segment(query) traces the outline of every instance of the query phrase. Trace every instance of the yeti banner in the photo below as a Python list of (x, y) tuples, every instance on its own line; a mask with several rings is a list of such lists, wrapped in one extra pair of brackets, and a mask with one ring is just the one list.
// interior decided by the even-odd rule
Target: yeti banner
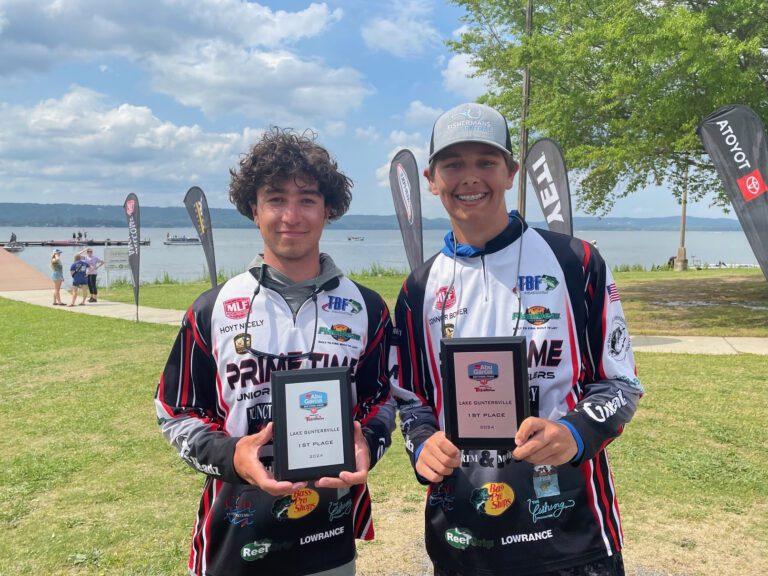
[(217, 287), (217, 271), (215, 261), (215, 257), (214, 246), (210, 216), (206, 198), (201, 188), (196, 186), (189, 189), (185, 196), (184, 201), (186, 208), (201, 241), (205, 256), (212, 288)]
[(538, 201), (550, 230), (572, 236), (573, 234), (571, 200), (567, 172), (564, 157), (558, 144), (551, 139), (543, 138), (534, 143), (527, 155), (525, 161), (526, 170), (532, 182)]
[(126, 198), (124, 205), (124, 211), (127, 219), (128, 231), (128, 259), (131, 272), (136, 310), (136, 318), (138, 322), (139, 285), (140, 281), (139, 273), (140, 269), (140, 214), (138, 198), (134, 193), (130, 193)]
[(391, 163), (389, 176), (391, 191), (410, 269), (414, 269), (423, 263), (423, 247), (422, 224), (419, 179), (417, 164), (413, 155), (408, 149), (403, 149), (396, 154)]
[(698, 127), (697, 132), (721, 179), (743, 229), (765, 277), (768, 281), (768, 197), (766, 181), (768, 177), (768, 145), (762, 120), (750, 108), (739, 105), (730, 105), (719, 109), (704, 119)]

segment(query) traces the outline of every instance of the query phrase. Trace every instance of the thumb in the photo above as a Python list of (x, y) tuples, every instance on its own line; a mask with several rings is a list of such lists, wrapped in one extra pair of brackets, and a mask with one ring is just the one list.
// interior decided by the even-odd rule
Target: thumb
[(543, 428), (543, 422), (541, 419), (534, 417), (528, 417), (521, 424), (515, 436), (515, 442), (516, 446), (523, 446), (535, 433)]

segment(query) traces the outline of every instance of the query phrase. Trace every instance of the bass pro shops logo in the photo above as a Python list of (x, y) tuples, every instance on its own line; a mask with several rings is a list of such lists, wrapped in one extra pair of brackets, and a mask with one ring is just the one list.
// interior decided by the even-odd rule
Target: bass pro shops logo
[(767, 191), (768, 187), (759, 169), (755, 169), (754, 171), (738, 179), (737, 183), (745, 201), (749, 202), (755, 199)]

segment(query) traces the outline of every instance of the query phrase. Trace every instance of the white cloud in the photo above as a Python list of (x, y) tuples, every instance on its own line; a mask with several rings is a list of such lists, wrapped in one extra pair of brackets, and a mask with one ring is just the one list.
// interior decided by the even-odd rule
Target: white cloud
[(440, 43), (440, 35), (429, 19), (433, 9), (433, 2), (426, 2), (418, 0), (395, 0), (394, 5), (390, 7), (388, 16), (373, 18), (364, 25), (361, 32), (366, 45), (373, 50), (380, 50), (401, 58), (407, 58), (421, 55), (429, 45), (436, 45)]
[(236, 165), (238, 157), (259, 135), (249, 128), (240, 133), (205, 133), (198, 125), (184, 126), (162, 121), (148, 108), (126, 104), (112, 105), (103, 94), (74, 85), (61, 99), (48, 99), (30, 107), (0, 105), (0, 172), (3, 176), (8, 199), (23, 201), (29, 193), (48, 194), (49, 201), (71, 201), (91, 203), (121, 202), (127, 192), (146, 189), (159, 193), (174, 194), (173, 203), (177, 203), (177, 196), (192, 184), (224, 188), (228, 181), (228, 168)]
[(325, 123), (320, 135), (321, 138), (326, 137), (335, 137), (337, 138), (343, 136), (346, 132), (346, 123), (342, 121), (330, 121)]
[(414, 101), (410, 102), (408, 109), (405, 114), (405, 119), (409, 124), (414, 125), (428, 124), (430, 126), (434, 123), (437, 118), (443, 111), (441, 108), (433, 108), (426, 105), (418, 99)]
[(156, 91), (170, 95), (186, 106), (198, 107), (210, 116), (236, 112), (248, 118), (259, 118), (274, 124), (292, 124), (297, 128), (309, 122), (326, 119), (337, 120), (344, 117), (349, 111), (358, 108), (371, 89), (366, 86), (360, 73), (350, 68), (330, 68), (317, 61), (304, 60), (287, 51), (260, 52), (254, 51), (248, 52), (224, 43), (216, 42), (189, 48), (189, 52), (151, 58), (148, 64), (153, 76), (153, 87)]
[(26, 0), (0, 0), (7, 23), (0, 37), (0, 77), (32, 71), (42, 72), (65, 62), (87, 62), (106, 57), (122, 57), (149, 72), (151, 87), (187, 106), (199, 108), (211, 116), (233, 112), (268, 123), (289, 123), (299, 126), (328, 119), (338, 122), (351, 110), (357, 108), (372, 90), (358, 71), (347, 67), (331, 67), (318, 59), (301, 58), (288, 47), (303, 39), (318, 36), (343, 17), (341, 9), (330, 10), (326, 4), (313, 3), (303, 10), (288, 12), (238, 0), (134, 0), (130, 2), (104, 2), (100, 0), (69, 0), (65, 2), (31, 3)]
[(446, 89), (469, 100), (475, 100), (484, 93), (488, 91), (489, 81), (483, 77), (469, 77), (476, 72), (476, 68), (471, 64), (471, 57), (466, 54), (459, 54), (451, 57), (446, 67), (442, 72), (443, 84)]
[(406, 147), (410, 144), (418, 143), (419, 145), (423, 145), (423, 138), (419, 132), (411, 133), (410, 134), (401, 130), (393, 130), (388, 137), (388, 141), (393, 145), (398, 145), (402, 147)]
[(365, 128), (359, 128), (359, 127), (355, 129), (355, 137), (359, 139), (371, 142), (375, 142), (380, 139), (380, 135), (377, 129), (374, 126), (370, 125)]

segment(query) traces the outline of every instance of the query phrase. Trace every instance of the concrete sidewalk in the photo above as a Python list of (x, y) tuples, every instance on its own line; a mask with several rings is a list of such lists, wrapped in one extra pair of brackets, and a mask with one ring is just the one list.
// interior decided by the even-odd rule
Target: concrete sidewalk
[[(0, 291), (0, 297), (46, 307), (59, 311), (71, 313), (79, 313), (133, 321), (136, 321), (136, 305), (128, 304), (100, 300), (95, 303), (87, 303), (83, 307), (77, 304), (73, 307), (61, 306), (52, 306), (53, 290), (51, 288), (44, 290), (34, 290)], [(138, 318), (141, 322), (155, 323), (179, 326), (185, 312), (177, 310), (159, 309), (139, 305)], [(62, 300), (67, 303), (71, 301), (71, 294), (62, 292)], [(79, 295), (77, 301), (82, 300)]]
[[(652, 336), (636, 335), (632, 337), (632, 349), (637, 352), (683, 353), (696, 354), (729, 355), (744, 353), (768, 355), (768, 338), (748, 337), (705, 337), (683, 336)], [(133, 321), (136, 317), (136, 309), (135, 305), (104, 301), (74, 307), (52, 306), (52, 289), (37, 290), (0, 291), (0, 297), (43, 306), (61, 311), (96, 315)], [(139, 321), (172, 325), (176, 326), (180, 324), (184, 311), (161, 309), (139, 306)], [(66, 295), (66, 302), (71, 297)]]

